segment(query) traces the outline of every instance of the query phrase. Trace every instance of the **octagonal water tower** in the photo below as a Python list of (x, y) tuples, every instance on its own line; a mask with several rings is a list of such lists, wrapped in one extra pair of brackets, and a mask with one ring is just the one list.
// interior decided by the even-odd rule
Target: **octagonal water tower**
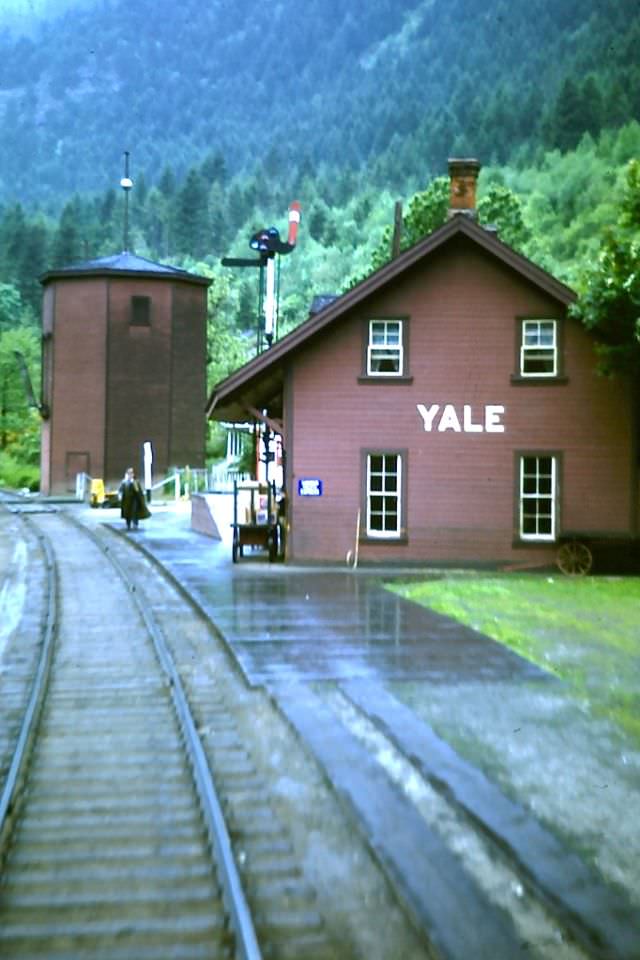
[(49, 271), (41, 279), (44, 288), (42, 320), (43, 342), (42, 401), (41, 492), (46, 495), (73, 493), (78, 472), (103, 479), (108, 487), (118, 483), (128, 465), (140, 470), (143, 444), (150, 441), (154, 451), (154, 477), (162, 476), (171, 466), (203, 467), (205, 454), (206, 346), (207, 291), (212, 280), (126, 252)]

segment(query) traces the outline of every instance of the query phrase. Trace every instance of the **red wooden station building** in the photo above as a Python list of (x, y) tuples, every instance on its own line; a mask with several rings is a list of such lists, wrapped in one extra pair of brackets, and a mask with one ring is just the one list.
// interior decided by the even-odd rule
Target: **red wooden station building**
[(214, 388), (207, 406), (208, 417), (234, 423), (256, 417), (281, 436), (286, 459), (287, 560), (341, 562), (357, 554), (361, 562), (457, 564), (551, 564), (564, 541), (602, 539), (632, 544), (639, 532), (638, 401), (630, 381), (603, 378), (596, 373), (593, 337), (567, 311), (575, 296), (572, 290), (505, 244), (475, 221), (476, 160), (450, 160), (451, 208), (447, 223), (332, 302)]

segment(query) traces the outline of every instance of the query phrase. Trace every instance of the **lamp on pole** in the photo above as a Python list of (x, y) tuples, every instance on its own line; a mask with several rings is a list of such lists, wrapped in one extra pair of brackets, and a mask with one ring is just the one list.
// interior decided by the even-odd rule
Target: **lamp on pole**
[(124, 192), (124, 237), (123, 252), (128, 252), (128, 241), (129, 243), (128, 231), (129, 227), (128, 222), (128, 195), (133, 186), (133, 182), (129, 173), (129, 152), (125, 150), (124, 155), (125, 160), (124, 167), (124, 175), (120, 181), (120, 185)]

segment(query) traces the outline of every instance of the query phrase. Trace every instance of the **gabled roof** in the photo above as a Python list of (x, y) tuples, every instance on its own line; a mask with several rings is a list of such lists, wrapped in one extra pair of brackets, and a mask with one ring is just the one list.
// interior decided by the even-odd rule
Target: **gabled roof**
[(121, 253), (94, 259), (87, 260), (49, 271), (40, 278), (40, 282), (44, 285), (54, 279), (81, 276), (125, 275), (139, 277), (151, 277), (179, 279), (189, 282), (208, 286), (212, 281), (208, 278), (197, 275), (176, 267), (156, 262), (126, 251)]
[(530, 282), (566, 306), (577, 298), (570, 288), (499, 240), (495, 232), (484, 229), (464, 213), (452, 217), (447, 223), (383, 266), (341, 296), (329, 302), (289, 334), (215, 386), (207, 403), (207, 415), (216, 419), (233, 419), (241, 409), (246, 398), (254, 397), (253, 407), (263, 406), (281, 382), (285, 362), (290, 355), (365, 299), (382, 288), (418, 262), (440, 248), (455, 236), (466, 236)]

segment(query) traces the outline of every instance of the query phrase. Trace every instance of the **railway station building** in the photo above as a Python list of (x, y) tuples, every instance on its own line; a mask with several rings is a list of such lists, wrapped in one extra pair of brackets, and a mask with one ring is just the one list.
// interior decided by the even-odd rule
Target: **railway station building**
[(206, 419), (206, 313), (209, 279), (126, 252), (52, 270), (40, 278), (44, 288), (42, 320), (43, 340), (42, 388), (41, 491), (46, 495), (73, 492), (77, 473), (103, 479), (107, 486), (117, 485), (128, 465), (139, 470), (142, 445), (150, 442), (154, 457), (154, 472), (161, 475), (172, 465), (204, 466)]
[(296, 562), (341, 562), (357, 553), (360, 562), (535, 566), (554, 562), (562, 543), (600, 538), (630, 543), (638, 536), (638, 400), (630, 381), (598, 376), (592, 335), (568, 313), (575, 292), (508, 246), (474, 219), (477, 161), (450, 161), (451, 209), (447, 223), (308, 318), (299, 327), (215, 387), (208, 401), (208, 417), (229, 422), (259, 419), (283, 438), (287, 516), (286, 559)]

